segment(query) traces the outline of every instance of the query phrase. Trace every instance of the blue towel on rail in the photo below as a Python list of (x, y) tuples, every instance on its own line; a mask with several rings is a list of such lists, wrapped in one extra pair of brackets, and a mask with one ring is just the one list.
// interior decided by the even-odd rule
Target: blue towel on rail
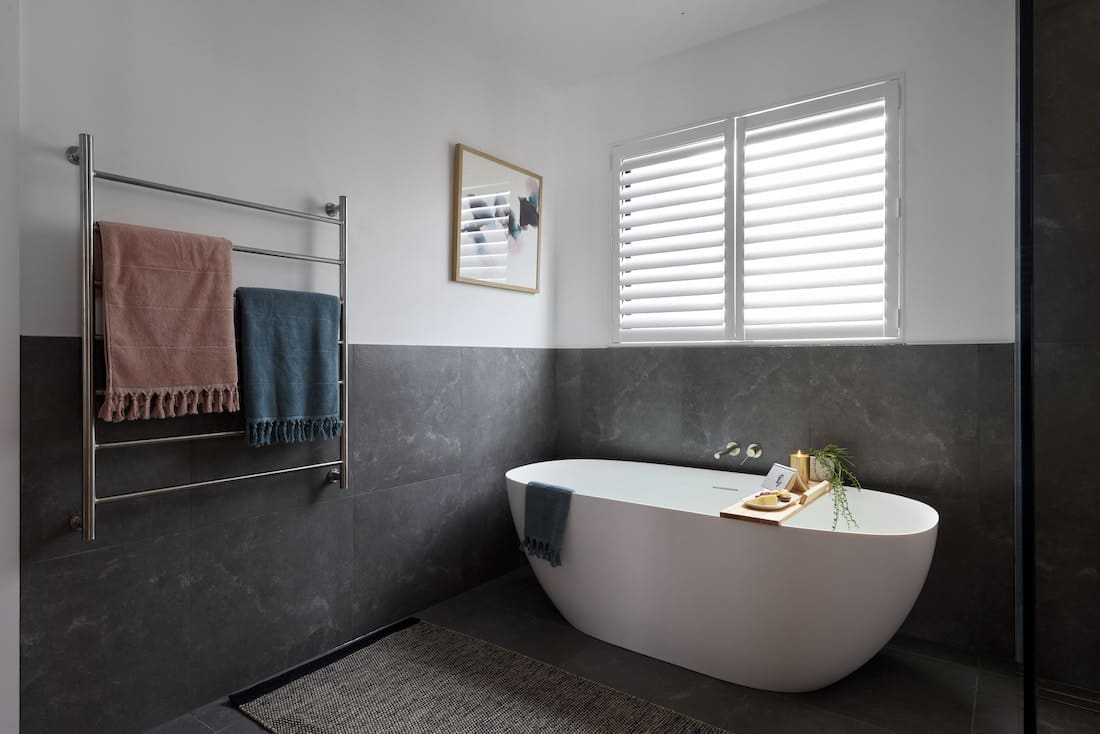
[(561, 553), (565, 529), (573, 490), (552, 485), (536, 482), (529, 482), (525, 490), (524, 529), (523, 549), (530, 555), (546, 560), (554, 567), (561, 566)]
[(241, 392), (248, 442), (252, 447), (338, 438), (342, 431), (339, 376), (340, 355), (339, 342), (341, 305), (337, 297), (325, 294), (261, 288), (238, 288), (236, 301), (241, 342)]

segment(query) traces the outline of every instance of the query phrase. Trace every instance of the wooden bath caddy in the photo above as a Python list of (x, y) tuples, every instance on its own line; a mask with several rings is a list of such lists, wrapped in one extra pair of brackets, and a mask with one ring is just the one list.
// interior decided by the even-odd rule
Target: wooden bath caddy
[(793, 496), (787, 506), (779, 510), (755, 510), (745, 506), (745, 500), (740, 501), (720, 511), (721, 517), (748, 521), (771, 525), (779, 525), (828, 492), (831, 484), (827, 481), (821, 481), (808, 486), (798, 479), (789, 490)]

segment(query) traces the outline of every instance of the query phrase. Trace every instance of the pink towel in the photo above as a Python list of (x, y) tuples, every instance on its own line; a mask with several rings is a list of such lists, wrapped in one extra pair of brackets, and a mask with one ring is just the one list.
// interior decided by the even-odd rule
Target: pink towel
[(100, 268), (104, 309), (104, 339), (107, 373), (105, 397), (98, 416), (107, 421), (174, 417), (198, 413), (232, 412), (239, 410), (238, 373), (234, 336), (231, 244), (227, 239), (116, 223), (99, 222)]

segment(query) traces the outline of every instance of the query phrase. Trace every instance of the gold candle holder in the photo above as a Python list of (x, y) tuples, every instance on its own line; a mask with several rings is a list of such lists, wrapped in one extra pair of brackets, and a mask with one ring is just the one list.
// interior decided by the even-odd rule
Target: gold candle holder
[(795, 453), (790, 454), (790, 466), (795, 469), (798, 474), (803, 481), (808, 484), (810, 481), (810, 454), (802, 452), (800, 449)]

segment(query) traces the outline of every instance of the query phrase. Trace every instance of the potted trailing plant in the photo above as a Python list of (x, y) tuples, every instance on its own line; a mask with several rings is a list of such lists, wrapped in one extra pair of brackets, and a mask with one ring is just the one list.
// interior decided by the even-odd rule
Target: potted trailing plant
[(844, 518), (848, 528), (859, 527), (849, 507), (845, 484), (860, 491), (862, 485), (853, 473), (854, 463), (847, 449), (835, 444), (829, 444), (820, 449), (811, 449), (811, 477), (817, 480), (824, 480), (830, 482), (830, 493), (833, 503), (833, 531), (837, 528), (840, 518)]

